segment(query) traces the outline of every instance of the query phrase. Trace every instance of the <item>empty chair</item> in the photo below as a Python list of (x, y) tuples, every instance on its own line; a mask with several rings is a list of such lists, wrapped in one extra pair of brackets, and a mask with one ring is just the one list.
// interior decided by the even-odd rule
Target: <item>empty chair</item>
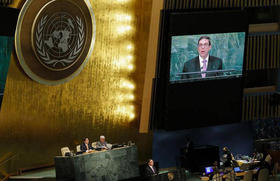
[(93, 142), (92, 145), (93, 148), (96, 149), (96, 146), (97, 142)]
[(113, 149), (112, 148), (113, 145), (108, 143), (107, 146), (109, 149)]
[(261, 181), (268, 181), (269, 179), (269, 170), (266, 168), (262, 168), (261, 170), (260, 168), (258, 175), (258, 179), (256, 180)]
[(61, 152), (62, 156), (65, 156), (66, 153), (70, 153), (70, 149), (67, 147), (63, 147), (62, 149), (61, 147)]
[(243, 181), (252, 181), (253, 177), (253, 173), (250, 169), (250, 171), (247, 171), (242, 180)]
[(76, 151), (79, 152), (81, 152), (81, 146), (79, 145), (76, 146)]

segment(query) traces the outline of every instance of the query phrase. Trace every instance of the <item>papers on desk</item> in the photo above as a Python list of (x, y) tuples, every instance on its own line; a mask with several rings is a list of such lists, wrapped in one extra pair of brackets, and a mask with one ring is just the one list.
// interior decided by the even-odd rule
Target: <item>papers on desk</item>
[(235, 160), (239, 163), (250, 163), (246, 160)]

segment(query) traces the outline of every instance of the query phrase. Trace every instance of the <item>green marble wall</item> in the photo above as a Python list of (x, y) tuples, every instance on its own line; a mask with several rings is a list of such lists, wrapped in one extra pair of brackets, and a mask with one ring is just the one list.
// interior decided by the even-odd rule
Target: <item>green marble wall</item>
[[(242, 71), (244, 51), (245, 33), (227, 33), (225, 34), (210, 34), (208, 35), (211, 39), (212, 48), (210, 52), (210, 55), (218, 57), (223, 60), (223, 69), (234, 69), (240, 71), (235, 73), (241, 73)], [(177, 36), (173, 36), (171, 42), (171, 50), (170, 73), (170, 81), (178, 80), (181, 78), (174, 75), (182, 72), (184, 63), (189, 60), (197, 56), (198, 56), (197, 45), (198, 39), (202, 36), (207, 34), (202, 35), (191, 35)]]
[(13, 47), (14, 38), (12, 37), (0, 36), (0, 107), (1, 109), (1, 105), (4, 93), (5, 85), (8, 71), (10, 62), (10, 58)]

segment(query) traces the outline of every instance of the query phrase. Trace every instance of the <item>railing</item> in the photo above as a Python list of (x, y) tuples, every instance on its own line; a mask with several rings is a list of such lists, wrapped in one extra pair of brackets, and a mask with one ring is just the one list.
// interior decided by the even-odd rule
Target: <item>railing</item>
[(1, 178), (1, 181), (8, 181), (9, 177), (9, 175), (5, 176), (2, 180)]
[(8, 180), (8, 179), (10, 175), (3, 169), (2, 168), (10, 161), (17, 157), (17, 154), (15, 154), (10, 152), (6, 154), (0, 158), (0, 174), (4, 175), (3, 176), (3, 178), (1, 178), (0, 177), (1, 181), (5, 181)]

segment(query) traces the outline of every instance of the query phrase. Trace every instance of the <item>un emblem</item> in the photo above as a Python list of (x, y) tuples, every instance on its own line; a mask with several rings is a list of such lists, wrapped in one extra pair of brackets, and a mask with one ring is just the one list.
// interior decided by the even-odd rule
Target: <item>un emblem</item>
[[(71, 80), (74, 76), (78, 75), (88, 60), (92, 52), (95, 40), (95, 19), (89, 0), (84, 0), (77, 1), (75, 0), (42, 0), (38, 1), (32, 0), (28, 0), (24, 5), (20, 14), (16, 32), (16, 50), (20, 63), (26, 74), (34, 80), (40, 83), (51, 85), (59, 84)], [(31, 21), (33, 18), (33, 23), (26, 23)]]
[(72, 65), (81, 52), (84, 42), (85, 38), (84, 25), (80, 17), (73, 17), (66, 13), (61, 12), (55, 14), (51, 17), (45, 16), (40, 19), (35, 30), (34, 40), (35, 46), (34, 50), (40, 62), (45, 66), (53, 70), (59, 70), (64, 69)]

